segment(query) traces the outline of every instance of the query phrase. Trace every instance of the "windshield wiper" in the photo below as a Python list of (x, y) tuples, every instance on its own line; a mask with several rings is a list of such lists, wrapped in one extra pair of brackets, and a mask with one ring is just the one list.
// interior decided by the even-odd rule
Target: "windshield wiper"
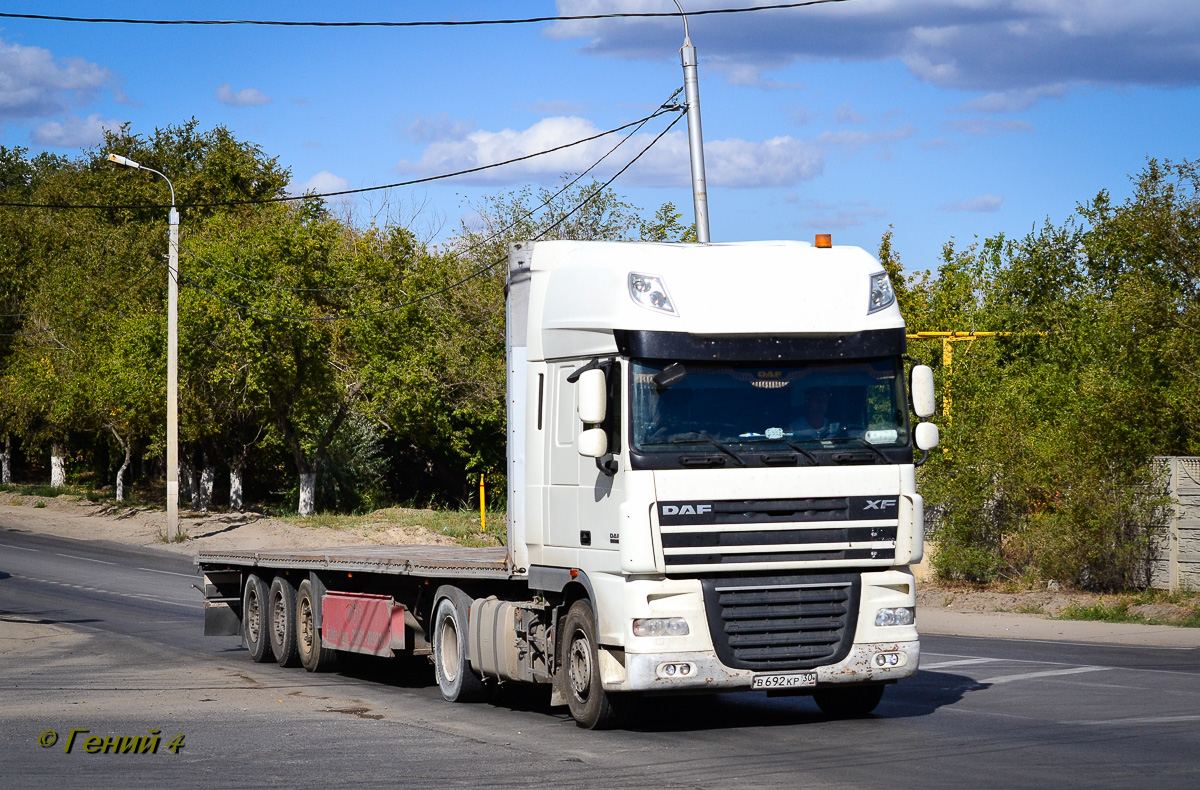
[(683, 439), (676, 439), (672, 438), (672, 443), (690, 443), (703, 441), (708, 443), (715, 447), (723, 453), (729, 456), (741, 466), (745, 466), (745, 463), (738, 454), (733, 451), (717, 439), (706, 433), (693, 431), (679, 436), (692, 436), (697, 438)]
[(811, 462), (811, 465), (820, 465), (820, 463), (816, 456), (802, 446), (790, 439), (781, 436), (779, 440), (783, 442), (803, 456)]
[(821, 441), (827, 441), (840, 443), (843, 442), (852, 442), (871, 451), (880, 460), (887, 464), (891, 463), (890, 459), (879, 449), (861, 437), (851, 436), (846, 436), (842, 437), (835, 437)]

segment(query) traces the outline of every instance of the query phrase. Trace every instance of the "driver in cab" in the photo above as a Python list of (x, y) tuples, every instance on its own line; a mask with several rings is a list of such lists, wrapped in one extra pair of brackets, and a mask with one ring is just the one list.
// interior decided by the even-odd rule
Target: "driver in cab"
[(827, 415), (831, 393), (829, 389), (824, 387), (813, 387), (805, 391), (798, 418), (792, 423), (791, 434), (793, 438), (804, 439), (817, 439), (835, 436), (841, 429), (840, 423), (829, 420)]

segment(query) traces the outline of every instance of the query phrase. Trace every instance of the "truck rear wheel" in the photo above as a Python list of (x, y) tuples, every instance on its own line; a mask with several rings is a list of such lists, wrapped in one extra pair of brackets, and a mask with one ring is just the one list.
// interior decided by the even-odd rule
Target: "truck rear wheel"
[(619, 723), (624, 701), (623, 696), (606, 693), (602, 686), (598, 660), (597, 629), (592, 608), (586, 600), (579, 600), (572, 605), (563, 621), (562, 638), (562, 657), (560, 663), (561, 681), (570, 712), (579, 727), (590, 729), (607, 729)]
[(243, 639), (253, 661), (257, 663), (265, 663), (274, 659), (269, 634), (268, 595), (268, 587), (258, 575), (250, 574), (247, 578), (243, 598)]
[(434, 610), (432, 643), (435, 673), (443, 697), (450, 702), (472, 702), (483, 698), (485, 689), (482, 680), (470, 669), (467, 651), (468, 632), (467, 627), (470, 598), (456, 588), (438, 591), (439, 598)]
[(311, 581), (307, 579), (300, 583), (297, 593), (295, 618), (297, 630), (296, 641), (300, 662), (308, 672), (330, 671), (337, 662), (338, 651), (322, 646), (321, 635), (317, 627), (316, 608), (319, 604), (313, 591)]
[(299, 656), (297, 648), (296, 605), (296, 589), (284, 576), (276, 576), (272, 582), (269, 594), (269, 631), (271, 647), (278, 664), (283, 667), (299, 666)]
[(865, 716), (871, 713), (881, 701), (885, 687), (881, 684), (860, 686), (848, 686), (841, 688), (832, 688), (815, 691), (812, 696), (819, 708), (828, 715), (835, 718), (856, 718)]

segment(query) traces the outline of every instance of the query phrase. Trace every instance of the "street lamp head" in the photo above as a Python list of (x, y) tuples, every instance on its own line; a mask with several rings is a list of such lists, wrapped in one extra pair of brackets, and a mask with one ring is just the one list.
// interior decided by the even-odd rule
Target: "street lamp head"
[(107, 157), (107, 160), (116, 164), (136, 169), (141, 169), (142, 166), (138, 163), (125, 157), (111, 152)]

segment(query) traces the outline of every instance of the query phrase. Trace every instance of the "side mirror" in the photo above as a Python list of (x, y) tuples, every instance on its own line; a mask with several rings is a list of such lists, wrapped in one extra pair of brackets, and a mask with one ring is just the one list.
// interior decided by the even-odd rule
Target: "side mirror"
[(940, 442), (940, 433), (936, 424), (929, 422), (922, 422), (917, 425), (915, 429), (915, 443), (918, 449), (924, 451), (928, 451), (937, 447)]
[(578, 435), (576, 444), (579, 455), (584, 457), (601, 458), (607, 453), (607, 434), (601, 427), (584, 430)]
[(911, 378), (911, 392), (914, 412), (922, 419), (932, 416), (936, 408), (933, 372), (931, 368), (925, 365), (917, 365), (912, 369)]
[(607, 384), (604, 371), (597, 368), (583, 372), (579, 377), (577, 384), (578, 388), (578, 411), (580, 420), (586, 424), (598, 424), (604, 422), (606, 416)]

